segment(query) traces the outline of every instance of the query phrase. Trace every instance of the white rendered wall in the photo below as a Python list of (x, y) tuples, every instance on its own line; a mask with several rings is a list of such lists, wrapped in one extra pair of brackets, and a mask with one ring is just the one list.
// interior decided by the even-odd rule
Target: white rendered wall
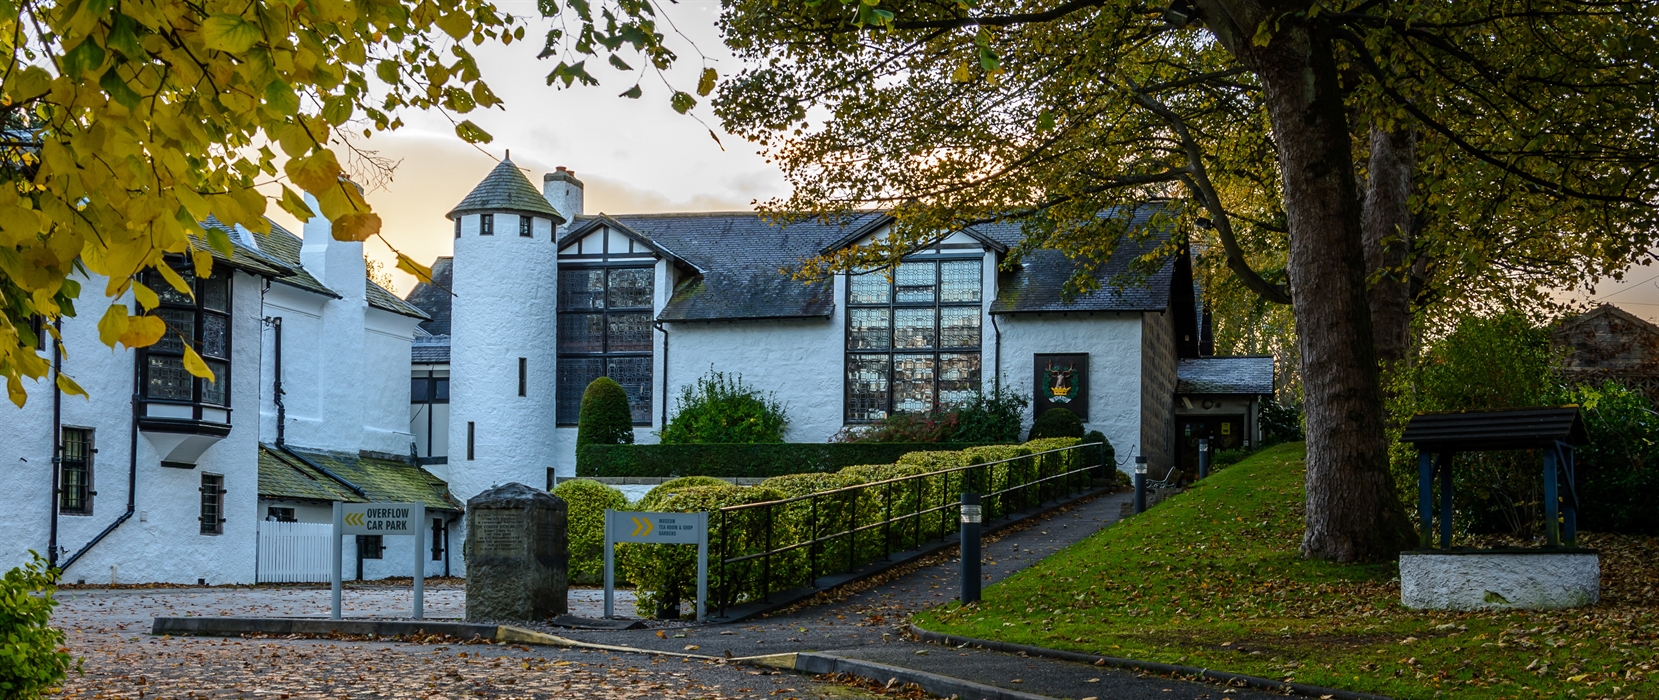
[[(1033, 355), (1051, 353), (1088, 353), (1088, 420), (1084, 422), (1085, 430), (1100, 430), (1111, 443), (1124, 471), (1132, 470), (1132, 457), (1141, 449), (1141, 320), (1140, 313), (1078, 312), (1016, 315), (999, 315), (997, 321), (1002, 333), (1002, 386), (1030, 399), (1034, 394)], [(1029, 430), (1033, 417), (1028, 403), (1022, 426), (1022, 433)]]
[[(234, 583), (253, 581), (254, 570), (257, 486), (258, 392), (260, 357), (260, 290), (264, 280), (233, 272), (231, 434), (204, 452), (195, 469), (161, 468), (158, 454), (141, 434), (138, 439), (136, 513), (63, 574), (66, 581), (109, 582), (113, 565), (121, 582)], [(96, 429), (92, 489), (96, 491), (92, 516), (60, 515), (59, 544), (66, 559), (126, 511), (134, 352), (111, 350), (98, 341), (96, 323), (111, 302), (100, 295), (103, 279), (83, 281), (85, 292), (77, 304), (78, 317), (64, 321), (63, 330), (69, 353), (63, 367), (93, 398), (64, 397), (62, 425)], [(8, 485), (0, 494), (0, 524), (10, 533), (0, 553), (0, 567), (10, 568), (26, 561), (30, 549), (46, 553), (50, 515), (52, 394), (46, 382), (33, 383), (27, 407), (0, 406), (0, 478)], [(203, 472), (225, 476), (225, 521), (222, 535), (200, 535), (200, 479)]]
[(399, 455), (409, 455), (414, 440), (409, 424), (410, 381), (409, 366), (412, 338), (419, 319), (370, 307), (365, 315), (362, 353), (359, 357), (359, 381), (354, 388), (362, 403), (362, 432), (358, 449), (379, 451)]
[[(264, 294), (264, 315), (282, 318), (284, 408), (287, 423), (285, 439), (296, 444), (309, 446), (326, 442), (323, 413), (324, 393), (323, 358), (325, 354), (323, 324), (324, 305), (331, 299), (322, 295), (302, 290), (280, 282), (273, 282)], [(275, 332), (268, 327), (263, 330), (263, 345), (261, 379), (261, 440), (274, 443), (276, 436), (276, 408), (272, 389), (275, 376)]]
[[(556, 371), (556, 256), (551, 219), (535, 218), (532, 239), (518, 235), (517, 215), (497, 213), (494, 236), (479, 236), (480, 214), (462, 216), (462, 236), (455, 241), (453, 289), (448, 480), (452, 494), (462, 502), (493, 486), (513, 482), (542, 488), (549, 456), (555, 454), (554, 430)], [(518, 397), (518, 360), (527, 357), (527, 396)], [(475, 423), (474, 459), (467, 460), (467, 423)]]

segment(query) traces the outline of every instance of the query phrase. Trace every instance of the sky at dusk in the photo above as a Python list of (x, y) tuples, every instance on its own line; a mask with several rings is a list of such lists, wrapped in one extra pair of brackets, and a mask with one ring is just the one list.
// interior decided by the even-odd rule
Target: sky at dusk
[[(452, 224), (443, 216), (471, 190), (507, 152), (539, 189), (542, 174), (562, 165), (573, 170), (585, 184), (586, 214), (750, 210), (756, 201), (787, 195), (789, 188), (777, 168), (767, 163), (754, 145), (722, 131), (704, 99), (693, 113), (703, 121), (674, 112), (668, 105), (669, 90), (655, 74), (624, 74), (609, 67), (602, 58), (587, 58), (589, 69), (602, 83), (597, 87), (554, 88), (544, 82), (557, 60), (536, 60), (549, 21), (538, 17), (534, 1), (509, 0), (497, 6), (526, 19), (526, 40), (505, 47), (495, 43), (474, 48), (485, 80), (506, 103), (503, 109), (482, 110), (466, 116), (495, 136), (494, 142), (474, 147), (455, 136), (452, 123), (439, 113), (404, 112), (406, 127), (361, 141), (361, 145), (399, 163), (392, 181), (368, 193), (368, 200), (383, 219), (386, 239), (413, 258), (427, 263), (452, 251)], [(667, 79), (689, 92), (706, 61), (724, 77), (741, 68), (722, 43), (715, 24), (720, 10), (719, 0), (684, 0), (664, 5), (680, 60)], [(1635, 266), (1619, 282), (1604, 280), (1594, 292), (1564, 295), (1580, 302), (1611, 302), (1643, 318), (1659, 322), (1659, 266)], [(392, 268), (393, 256), (386, 246), (371, 240), (366, 247), (369, 256)], [(405, 296), (414, 285), (412, 276), (393, 270), (396, 292)], [(273, 205), (267, 214), (298, 233), (298, 222)], [(645, 95), (637, 101), (617, 96), (640, 80)], [(625, 52), (623, 58), (636, 67), (644, 62)], [(708, 134), (711, 127), (719, 137), (719, 144)]]

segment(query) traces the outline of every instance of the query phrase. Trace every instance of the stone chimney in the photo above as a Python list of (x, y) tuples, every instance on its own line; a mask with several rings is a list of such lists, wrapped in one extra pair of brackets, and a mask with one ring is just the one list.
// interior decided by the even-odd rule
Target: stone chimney
[(551, 206), (567, 220), (566, 226), (574, 224), (576, 217), (584, 213), (583, 193), (584, 187), (583, 183), (575, 177), (575, 173), (560, 165), (555, 172), (545, 174), (543, 188), (544, 196)]
[(334, 240), (330, 221), (322, 215), (316, 199), (308, 193), (304, 198), (314, 215), (304, 223), (301, 262), (306, 270), (331, 290), (347, 299), (361, 300), (366, 298), (365, 278), (366, 268), (362, 242)]

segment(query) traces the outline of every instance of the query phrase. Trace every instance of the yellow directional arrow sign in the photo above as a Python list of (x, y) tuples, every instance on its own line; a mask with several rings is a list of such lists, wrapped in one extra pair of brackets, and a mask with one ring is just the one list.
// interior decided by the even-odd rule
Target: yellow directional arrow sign
[(635, 527), (630, 536), (637, 537), (648, 536), (653, 532), (655, 528), (650, 518), (633, 517), (630, 519), (634, 522)]
[(615, 542), (641, 542), (671, 544), (695, 544), (705, 535), (706, 521), (691, 513), (649, 512), (613, 512), (607, 526), (609, 537)]

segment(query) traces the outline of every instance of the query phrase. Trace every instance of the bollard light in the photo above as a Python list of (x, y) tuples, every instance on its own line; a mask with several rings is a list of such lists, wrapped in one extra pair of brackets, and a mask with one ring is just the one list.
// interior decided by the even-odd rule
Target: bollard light
[(965, 491), (961, 496), (960, 507), (962, 524), (960, 533), (961, 603), (966, 604), (980, 601), (981, 571), (981, 532), (982, 508), (979, 494)]
[(1134, 514), (1140, 514), (1146, 510), (1146, 478), (1148, 466), (1146, 456), (1136, 456), (1135, 461), (1134, 476), (1133, 480), (1134, 484)]
[(1198, 442), (1198, 476), (1200, 480), (1208, 477), (1211, 465), (1210, 441), (1206, 438), (1200, 438)]

